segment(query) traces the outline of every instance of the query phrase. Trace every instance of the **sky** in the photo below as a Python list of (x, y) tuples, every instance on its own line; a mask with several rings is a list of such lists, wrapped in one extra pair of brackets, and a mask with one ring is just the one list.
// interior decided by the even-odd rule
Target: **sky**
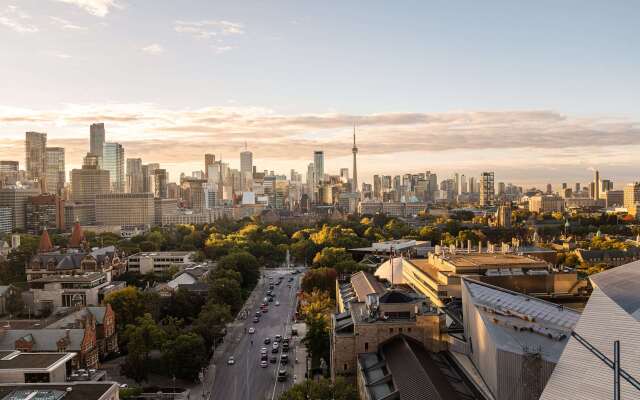
[(359, 181), (371, 182), (372, 174), (396, 174), (435, 171), (441, 180), (457, 172), (476, 177), (483, 171), (496, 171), (496, 180), (525, 185), (589, 181), (595, 167), (619, 186), (638, 179), (640, 168), (640, 3), (634, 0), (592, 1), (580, 0), (546, 1), (417, 1), (115, 0), (0, 0), (0, 159), (24, 161), (24, 131), (48, 132), (48, 145), (66, 147), (67, 169), (78, 167), (88, 148), (89, 124), (104, 121), (108, 140), (124, 144), (126, 157), (141, 157), (145, 163), (160, 162), (175, 179), (181, 173), (203, 169), (205, 152), (213, 153), (237, 167), (245, 141), (259, 169), (288, 174), (292, 168), (305, 173), (316, 149), (325, 151), (325, 172), (337, 174), (340, 167), (351, 167), (352, 126), (357, 125)]

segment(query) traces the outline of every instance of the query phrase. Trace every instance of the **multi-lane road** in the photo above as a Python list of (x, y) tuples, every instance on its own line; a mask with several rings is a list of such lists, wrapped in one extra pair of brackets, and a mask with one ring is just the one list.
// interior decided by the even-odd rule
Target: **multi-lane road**
[[(291, 336), (291, 324), (295, 312), (296, 296), (299, 286), (301, 274), (292, 275), (292, 269), (266, 270), (265, 276), (257, 286), (258, 295), (244, 306), (250, 315), (242, 322), (243, 326), (232, 336), (224, 339), (229, 341), (222, 356), (218, 358), (211, 399), (240, 400), (277, 400), (279, 395), (293, 384), (293, 366), (295, 362), (295, 346), (300, 345), (301, 337), (292, 337), (289, 352), (283, 353), (281, 349), (276, 353), (272, 353), (272, 344), (264, 344), (265, 337), (269, 337), (272, 343), (276, 335)], [(268, 302), (268, 312), (261, 314), (260, 322), (254, 324), (253, 319), (269, 289), (269, 277), (273, 278), (274, 287), (273, 292), (275, 296), (273, 302)], [(268, 362), (266, 369), (260, 366), (261, 357), (260, 350), (263, 346), (267, 348), (269, 358), (277, 356), (277, 363)], [(277, 377), (278, 369), (286, 369), (288, 378), (283, 382), (278, 382)], [(281, 364), (281, 354), (288, 354), (290, 361), (286, 364)], [(236, 363), (228, 366), (227, 361), (231, 355)], [(279, 285), (275, 285), (281, 275), (283, 279)], [(252, 334), (249, 333), (250, 328), (254, 328), (256, 332)], [(293, 278), (293, 282), (288, 282), (289, 278)], [(276, 300), (280, 305), (276, 306)]]

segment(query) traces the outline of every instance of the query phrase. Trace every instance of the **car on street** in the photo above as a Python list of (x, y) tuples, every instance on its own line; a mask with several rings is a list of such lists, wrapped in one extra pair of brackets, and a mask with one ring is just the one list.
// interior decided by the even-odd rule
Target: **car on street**
[(278, 371), (278, 375), (277, 380), (280, 382), (286, 381), (287, 377), (287, 373), (285, 369), (281, 369)]
[(277, 300), (274, 304), (276, 305), (274, 306), (279, 306), (280, 304), (279, 300), (278, 302)]
[(271, 339), (268, 337), (264, 339), (264, 344), (269, 344), (271, 343)]
[(275, 284), (276, 286), (279, 285), (280, 285), (281, 281), (277, 281)]
[(262, 308), (262, 313), (267, 313), (268, 312), (268, 308), (267, 307), (263, 307), (265, 308)]
[(294, 277), (290, 277), (288, 280), (288, 282), (293, 282), (294, 279), (292, 278)]
[(288, 345), (290, 341), (290, 338), (286, 336), (282, 338), (282, 340), (283, 344), (287, 344)]
[(271, 351), (271, 352), (275, 354), (276, 353), (278, 353), (279, 349), (279, 347), (273, 347)]
[(289, 359), (288, 360), (288, 356), (287, 354), (283, 354), (281, 357), (281, 364), (287, 364)]
[(273, 302), (273, 297), (268, 297), (268, 302)]
[(260, 367), (265, 368), (269, 367), (268, 366), (268, 362), (266, 360), (262, 360), (260, 363)]
[(259, 310), (257, 311), (256, 311), (255, 315), (256, 317), (260, 317), (261, 316), (261, 312)]
[(288, 284), (287, 287), (290, 288), (291, 288), (291, 284)]
[(229, 365), (233, 365), (235, 364), (235, 360), (233, 356), (229, 356), (228, 361), (227, 359), (227, 364)]
[(260, 320), (260, 318), (256, 316), (256, 317), (253, 318), (253, 323), (258, 323)]
[(248, 329), (248, 333), (250, 334), (254, 334), (256, 330), (254, 330), (256, 329), (252, 327)]
[(278, 334), (278, 335), (275, 336), (274, 341), (276, 342), (280, 342), (282, 340), (282, 336)]
[(292, 328), (291, 331), (291, 336), (297, 336), (298, 334), (297, 328)]
[(269, 360), (272, 363), (276, 363), (277, 361), (277, 356), (271, 356)]

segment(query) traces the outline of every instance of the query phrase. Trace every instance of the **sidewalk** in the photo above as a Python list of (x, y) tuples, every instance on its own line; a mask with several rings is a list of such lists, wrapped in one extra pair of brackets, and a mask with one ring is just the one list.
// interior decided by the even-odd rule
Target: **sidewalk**
[(293, 368), (294, 384), (300, 383), (304, 381), (305, 379), (307, 356), (307, 351), (306, 347), (302, 342), (302, 340), (306, 334), (306, 324), (302, 322), (298, 322), (300, 323), (293, 324), (292, 328), (296, 328), (299, 335), (291, 338), (294, 342), (294, 361)]

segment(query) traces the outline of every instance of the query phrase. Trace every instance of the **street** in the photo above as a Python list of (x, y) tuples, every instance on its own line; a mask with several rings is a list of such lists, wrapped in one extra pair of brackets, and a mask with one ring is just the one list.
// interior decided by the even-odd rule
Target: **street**
[[(281, 346), (277, 354), (271, 352), (274, 337), (278, 335), (290, 337), (292, 318), (295, 312), (296, 294), (302, 274), (291, 275), (292, 269), (265, 270), (266, 278), (261, 281), (256, 289), (259, 295), (245, 305), (249, 317), (241, 321), (242, 325), (235, 335), (224, 339), (230, 341), (223, 354), (217, 361), (214, 384), (211, 399), (240, 400), (250, 400), (277, 399), (281, 393), (293, 384), (293, 366), (295, 362), (295, 349), (302, 337), (291, 337), (290, 348), (287, 353), (282, 353)], [(262, 313), (258, 323), (253, 322), (254, 315), (260, 308), (269, 287), (269, 277), (273, 277), (274, 290), (274, 302), (268, 302), (268, 313)], [(263, 347), (267, 348), (268, 356), (277, 356), (277, 363), (268, 362), (266, 369), (260, 366), (260, 350)], [(279, 369), (287, 370), (287, 380), (279, 383), (276, 378)], [(286, 364), (281, 364), (281, 354), (287, 354), (292, 359)], [(235, 365), (228, 365), (227, 361), (231, 355), (235, 360)], [(266, 337), (271, 339), (271, 344), (263, 344)], [(284, 277), (280, 284), (275, 286), (280, 276)], [(257, 330), (253, 335), (248, 332), (250, 328)], [(291, 276), (293, 282), (287, 282)], [(276, 306), (277, 301), (280, 305)]]

